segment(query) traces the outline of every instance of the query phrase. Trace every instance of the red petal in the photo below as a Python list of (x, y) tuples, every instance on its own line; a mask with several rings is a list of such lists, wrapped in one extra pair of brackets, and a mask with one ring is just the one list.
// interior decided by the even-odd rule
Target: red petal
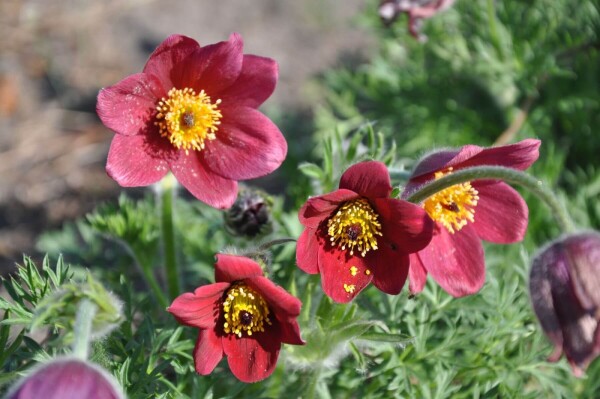
[(485, 265), (483, 249), (474, 229), (469, 224), (454, 234), (449, 233), (444, 227), (439, 226), (438, 234), (435, 234), (430, 244), (418, 254), (427, 271), (438, 284), (447, 292), (453, 296), (458, 297), (474, 294), (480, 290), (485, 281)]
[(156, 111), (157, 101), (166, 93), (157, 79), (151, 76), (140, 73), (128, 77), (114, 85), (101, 90), (98, 95), (96, 110), (99, 117), (105, 126), (117, 133), (129, 136), (154, 133), (155, 129), (153, 122)]
[(220, 209), (225, 209), (231, 207), (237, 198), (237, 182), (221, 177), (207, 169), (200, 156), (196, 151), (190, 151), (187, 155), (184, 151), (180, 151), (180, 155), (178, 159), (170, 164), (172, 172), (177, 179), (193, 196), (211, 206)]
[(418, 251), (425, 247), (431, 241), (433, 226), (433, 222), (424, 210), (420, 206), (401, 200), (388, 198), (384, 199), (374, 199), (375, 210), (379, 216), (379, 220), (382, 226), (382, 236), (378, 238), (378, 242), (385, 242), (394, 250), (399, 250), (406, 254)]
[(422, 291), (426, 283), (427, 276), (427, 272), (420, 259), (418, 252), (414, 254), (410, 254), (409, 279), (409, 290), (412, 296), (422, 292)]
[(120, 185), (124, 187), (131, 187), (146, 186), (155, 183), (165, 176), (169, 170), (169, 166), (166, 159), (178, 156), (168, 145), (164, 145), (157, 133), (156, 140), (144, 135), (134, 136), (115, 135), (112, 140), (108, 156), (106, 168), (108, 175), (116, 181)]
[(479, 200), (475, 209), (474, 222), (472, 225), (475, 229), (480, 239), (496, 243), (503, 244), (518, 242), (522, 240), (526, 232), (528, 223), (528, 208), (526, 203), (517, 191), (503, 182), (493, 181), (476, 181), (471, 184), (479, 193)]
[(315, 197), (309, 198), (299, 211), (299, 219), (302, 225), (315, 229), (319, 227), (320, 223), (327, 218), (331, 216), (334, 211), (344, 202), (358, 198), (358, 195), (353, 191), (342, 189), (340, 189), (330, 193)]
[(202, 152), (204, 162), (210, 170), (226, 178), (234, 180), (241, 180), (252, 179), (269, 174), (279, 167), (287, 155), (287, 142), (275, 124), (268, 118), (257, 110), (246, 107), (222, 107), (222, 123), (216, 133), (216, 139), (207, 143), (206, 147)]
[(306, 228), (297, 241), (296, 256), (296, 261), (299, 268), (305, 272), (311, 274), (316, 274), (319, 272), (318, 267), (318, 243), (316, 235), (316, 230), (310, 228)]
[(399, 294), (404, 286), (409, 270), (409, 258), (408, 254), (383, 243), (378, 249), (367, 254), (367, 260), (373, 276), (373, 283), (377, 288), (383, 292), (391, 295), (395, 295)]
[(246, 257), (234, 255), (222, 254), (216, 254), (215, 273), (215, 279), (218, 283), (224, 281), (229, 283), (254, 277), (263, 276), (264, 274), (262, 269), (258, 263)]
[(339, 189), (347, 189), (355, 192), (362, 196), (372, 198), (388, 198), (392, 192), (392, 188), (389, 173), (386, 166), (382, 162), (374, 161), (365, 161), (353, 165), (346, 170), (341, 177)]
[(241, 338), (231, 334), (223, 338), (223, 348), (228, 360), (229, 366), (232, 372), (237, 378), (243, 382), (250, 383), (259, 381), (264, 379), (271, 375), (276, 365), (281, 345), (279, 326), (277, 321), (273, 320), (272, 325), (266, 326), (265, 332), (259, 333), (249, 337), (244, 336)]
[(224, 353), (222, 341), (222, 338), (216, 335), (213, 329), (200, 329), (193, 354), (196, 372), (201, 375), (207, 375), (211, 373), (223, 357)]
[(278, 79), (278, 65), (273, 59), (251, 55), (244, 55), (241, 74), (235, 82), (219, 95), (224, 104), (231, 103), (241, 106), (245, 106), (253, 108), (258, 108), (264, 101), (270, 97), (274, 90)]
[[(338, 303), (346, 303), (350, 301), (372, 281), (373, 273), (367, 274), (367, 270), (370, 270), (366, 260), (360, 254), (352, 256), (346, 251), (342, 251), (327, 244), (327, 247), (320, 247), (319, 252), (319, 267), (321, 275), (323, 292)], [(352, 265), (356, 268), (354, 276), (352, 272)]]
[(184, 75), (193, 71), (185, 61), (188, 56), (201, 48), (195, 40), (185, 36), (175, 34), (170, 36), (159, 45), (150, 56), (144, 68), (144, 73), (153, 75), (159, 79), (166, 92), (175, 87), (181, 89), (186, 88), (177, 85), (190, 79)]
[(177, 297), (167, 309), (167, 311), (173, 314), (179, 323), (186, 325), (203, 329), (210, 328), (214, 328), (216, 322), (219, 316), (219, 308), (224, 291), (229, 288), (230, 284), (226, 282), (218, 282), (220, 283), (210, 284), (197, 288), (194, 293), (185, 293)]
[(527, 139), (514, 144), (496, 147), (487, 148), (459, 164), (456, 164), (456, 168), (463, 168), (471, 166), (490, 165), (497, 165), (515, 169), (524, 170), (530, 166), (538, 159), (539, 155), (540, 140), (532, 139)]

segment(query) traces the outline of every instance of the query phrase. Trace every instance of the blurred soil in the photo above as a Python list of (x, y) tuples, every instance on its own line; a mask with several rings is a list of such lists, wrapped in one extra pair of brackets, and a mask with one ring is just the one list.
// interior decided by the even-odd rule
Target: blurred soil
[(364, 54), (370, 42), (352, 20), (364, 5), (364, 0), (187, 0), (183, 1), (121, 0), (0, 0), (0, 272), (5, 272), (21, 259), (21, 253), (34, 253), (35, 238), (46, 229), (58, 228), (63, 222), (84, 214), (101, 201), (115, 197), (121, 189), (105, 174), (104, 165), (112, 134), (99, 123), (94, 111), (98, 90), (142, 69), (146, 58), (156, 45), (171, 33), (181, 33), (193, 37), (202, 44), (225, 40), (233, 30), (241, 33), (245, 41), (245, 52), (272, 57), (280, 63), (280, 81), (275, 94), (267, 103), (287, 113), (308, 108), (312, 100), (305, 90), (307, 80), (348, 55)]

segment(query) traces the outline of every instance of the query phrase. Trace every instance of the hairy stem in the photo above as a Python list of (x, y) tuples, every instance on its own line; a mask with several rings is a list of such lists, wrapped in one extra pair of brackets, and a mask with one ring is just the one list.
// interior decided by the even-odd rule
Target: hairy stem
[(74, 339), (72, 351), (75, 356), (83, 360), (87, 360), (91, 337), (92, 323), (97, 310), (97, 305), (87, 299), (82, 299), (78, 306), (74, 328)]
[(180, 288), (179, 275), (176, 255), (174, 231), (173, 220), (173, 206), (175, 199), (175, 187), (176, 183), (171, 175), (167, 175), (161, 182), (160, 186), (162, 190), (160, 200), (162, 237), (165, 271), (167, 281), (168, 293), (171, 300), (180, 294)]

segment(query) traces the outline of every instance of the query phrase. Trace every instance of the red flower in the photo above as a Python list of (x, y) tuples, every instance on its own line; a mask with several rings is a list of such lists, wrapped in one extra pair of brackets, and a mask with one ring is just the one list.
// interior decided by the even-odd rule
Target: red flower
[(98, 96), (97, 111), (102, 122), (116, 133), (110, 148), (107, 164), (107, 173), (123, 187), (144, 186), (157, 182), (170, 170), (181, 184), (200, 200), (214, 207), (229, 208), (237, 196), (237, 181), (263, 176), (277, 169), (286, 156), (287, 144), (279, 129), (257, 109), (274, 91), (278, 75), (277, 63), (272, 59), (243, 54), (243, 39), (237, 34), (232, 34), (228, 41), (202, 47), (193, 39), (179, 35), (171, 35), (151, 54), (142, 72), (128, 77), (115, 85), (101, 90)]
[(321, 273), (323, 291), (336, 302), (349, 302), (372, 281), (377, 288), (386, 293), (395, 295), (401, 291), (407, 277), (409, 265), (409, 254), (425, 247), (431, 239), (432, 223), (421, 207), (402, 200), (389, 198), (392, 190), (389, 174), (385, 165), (381, 162), (369, 161), (353, 165), (342, 175), (338, 190), (324, 195), (310, 198), (299, 211), (299, 220), (306, 228), (298, 240), (296, 256), (298, 266), (304, 271), (311, 274)]
[[(502, 181), (494, 180), (480, 180), (453, 186), (435, 194), (424, 201), (423, 206), (435, 223), (433, 238), (426, 248), (411, 256), (411, 265), (409, 275), (409, 289), (414, 294), (422, 291), (428, 272), (445, 291), (456, 297), (473, 294), (479, 291), (485, 280), (484, 252), (480, 240), (484, 240), (496, 243), (514, 243), (522, 240), (528, 224), (528, 209), (526, 203), (514, 189)], [(406, 187), (403, 197), (407, 197), (425, 183), (457, 170), (475, 166), (496, 165), (522, 170), (526, 169), (539, 157), (540, 140), (528, 139), (515, 144), (485, 149), (474, 145), (468, 145), (458, 149), (438, 151), (427, 156), (418, 163)]]
[(243, 382), (255, 382), (267, 378), (274, 370), (282, 343), (304, 345), (296, 319), (300, 312), (301, 302), (265, 277), (261, 268), (256, 262), (241, 256), (218, 254), (215, 266), (215, 283), (197, 288), (194, 293), (185, 293), (176, 298), (167, 310), (175, 316), (179, 323), (200, 329), (193, 355), (197, 372), (202, 375), (210, 374), (225, 354), (232, 373)]

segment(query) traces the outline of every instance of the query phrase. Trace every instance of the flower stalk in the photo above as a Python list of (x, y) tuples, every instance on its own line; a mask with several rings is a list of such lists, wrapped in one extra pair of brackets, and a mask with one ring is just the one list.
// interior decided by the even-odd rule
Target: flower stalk
[(88, 356), (90, 340), (91, 340), (92, 324), (98, 308), (93, 302), (87, 299), (83, 299), (80, 303), (77, 311), (75, 324), (74, 327), (74, 340), (72, 349), (73, 355), (82, 360), (87, 360)]
[(168, 292), (170, 298), (176, 298), (180, 293), (180, 286), (175, 244), (173, 220), (173, 206), (175, 199), (175, 191), (176, 183), (172, 175), (168, 174), (161, 182), (160, 187), (160, 200), (161, 224), (163, 247), (164, 261)]

